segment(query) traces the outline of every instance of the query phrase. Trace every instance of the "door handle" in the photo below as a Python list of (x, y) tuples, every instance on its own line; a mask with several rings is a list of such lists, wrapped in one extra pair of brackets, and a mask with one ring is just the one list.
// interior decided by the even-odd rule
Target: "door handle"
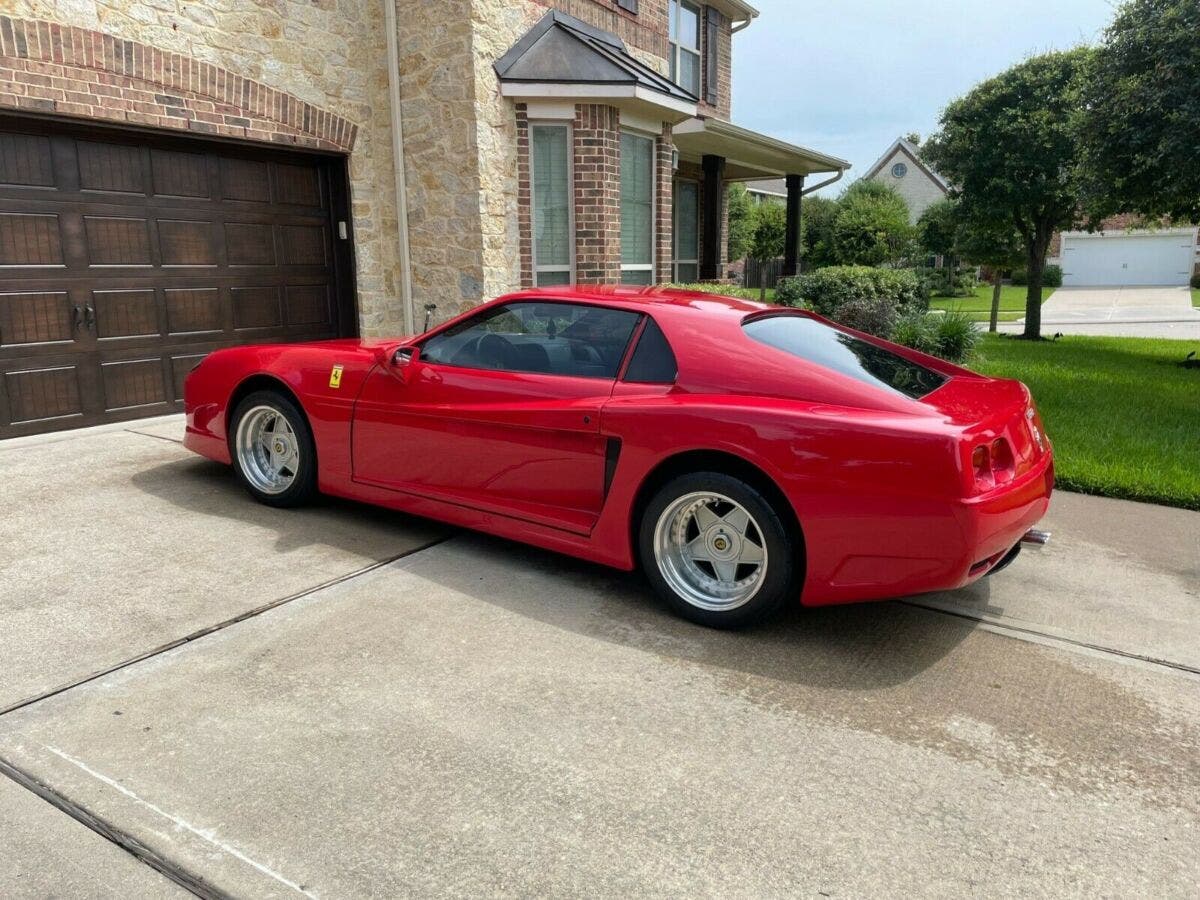
[(84, 306), (84, 319), (86, 326), (90, 329), (94, 326), (95, 320), (95, 309), (90, 305)]
[(73, 306), (72, 311), (73, 327), (76, 331), (80, 330), (83, 325), (84, 319), (82, 306)]

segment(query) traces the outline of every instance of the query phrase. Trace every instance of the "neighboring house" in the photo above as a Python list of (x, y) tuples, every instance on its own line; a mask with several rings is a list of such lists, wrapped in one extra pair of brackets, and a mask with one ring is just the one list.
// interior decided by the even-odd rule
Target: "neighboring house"
[(898, 138), (871, 167), (863, 177), (894, 187), (908, 205), (910, 222), (915, 223), (926, 209), (948, 195), (949, 189), (947, 182), (920, 159), (918, 148), (905, 138)]
[(178, 410), (185, 373), (210, 349), (239, 343), (401, 333), (420, 327), (429, 305), (438, 321), (486, 298), (524, 286), (587, 282), (658, 283), (723, 275), (724, 196), (729, 182), (786, 177), (793, 267), (805, 175), (843, 171), (849, 163), (730, 124), (732, 36), (758, 16), (743, 0), (280, 0), (267, 5), (200, 0), (183, 4), (131, 4), (126, 0), (9, 0), (0, 16), (0, 437)]
[(1130, 227), (1138, 220), (1134, 216), (1124, 215), (1105, 220), (1097, 232), (1072, 231), (1056, 234), (1052, 241), (1046, 262), (1062, 266), (1064, 286), (1186, 286), (1194, 273), (1200, 273), (1200, 235), (1196, 226), (1137, 229)]
[(748, 182), (746, 185), (747, 193), (755, 203), (772, 202), (778, 202), (785, 203), (787, 198), (787, 190), (786, 179), (771, 179), (767, 180)]

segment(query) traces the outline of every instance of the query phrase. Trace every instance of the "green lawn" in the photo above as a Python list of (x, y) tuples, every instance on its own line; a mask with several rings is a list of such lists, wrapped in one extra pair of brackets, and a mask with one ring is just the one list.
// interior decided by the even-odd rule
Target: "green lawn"
[(1186, 369), (1178, 365), (1192, 348), (1200, 352), (1200, 341), (1069, 336), (1053, 341), (1031, 342), (998, 335), (987, 335), (970, 367), (986, 374), (1019, 379), (1030, 386), (1055, 449), (1058, 485), (1065, 489), (1200, 510), (1200, 368)]
[[(933, 298), (930, 302), (931, 309), (960, 310), (967, 312), (977, 321), (989, 322), (993, 287), (989, 284), (981, 284), (975, 289), (974, 296), (961, 298)], [(999, 320), (1003, 322), (1014, 321), (1024, 316), (1027, 286), (1002, 285), (1001, 290)], [(1054, 291), (1050, 288), (1043, 288), (1043, 302)]]
[(1200, 288), (1191, 288), (1192, 305), (1195, 307), (1200, 308)]

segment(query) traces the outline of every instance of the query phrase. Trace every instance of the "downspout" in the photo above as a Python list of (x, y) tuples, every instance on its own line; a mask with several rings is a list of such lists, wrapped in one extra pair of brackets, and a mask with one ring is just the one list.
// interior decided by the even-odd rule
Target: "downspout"
[(401, 102), (396, 0), (383, 0), (387, 43), (389, 101), (395, 189), (396, 196), (399, 251), (401, 270), (400, 294), (403, 310), (405, 334), (411, 335), (415, 334), (411, 270), (411, 259)]
[(821, 189), (840, 180), (843, 176), (846, 170), (838, 170), (836, 175), (817, 184), (805, 189), (801, 192), (801, 196), (805, 196)]

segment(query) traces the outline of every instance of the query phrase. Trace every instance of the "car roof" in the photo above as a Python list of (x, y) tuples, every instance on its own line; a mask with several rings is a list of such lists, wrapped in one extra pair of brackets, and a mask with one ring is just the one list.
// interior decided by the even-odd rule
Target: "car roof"
[(695, 311), (716, 314), (724, 313), (740, 319), (750, 313), (780, 308), (771, 305), (713, 293), (657, 286), (645, 287), (617, 285), (574, 285), (570, 286), (534, 288), (507, 295), (493, 302), (510, 302), (520, 299), (538, 299), (554, 301), (598, 303), (623, 308), (654, 306), (675, 312)]

